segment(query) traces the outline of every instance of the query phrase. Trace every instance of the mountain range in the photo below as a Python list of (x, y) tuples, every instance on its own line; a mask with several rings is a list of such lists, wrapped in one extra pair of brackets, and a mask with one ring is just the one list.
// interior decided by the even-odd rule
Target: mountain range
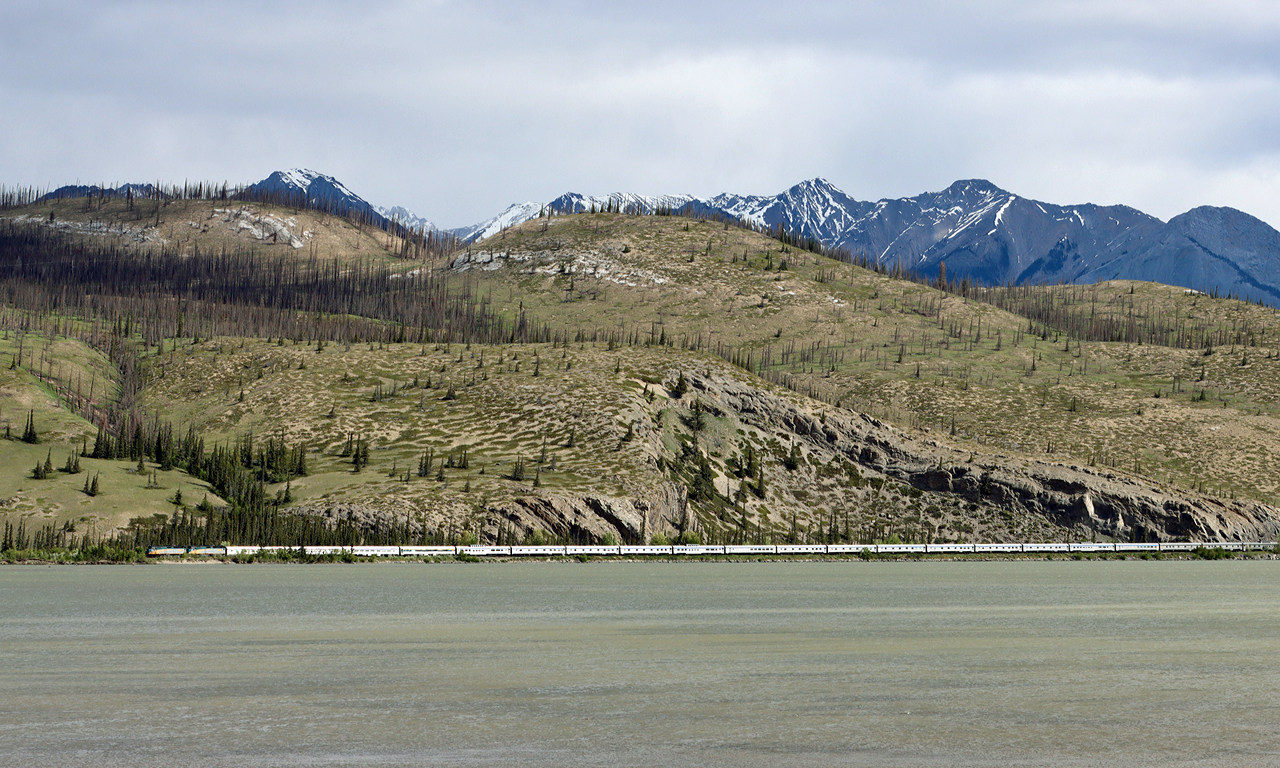
[[(1140, 279), (1280, 304), (1280, 231), (1237, 209), (1203, 206), (1164, 221), (1128, 206), (1085, 204), (1063, 206), (1021, 197), (982, 179), (960, 180), (941, 191), (873, 202), (856, 200), (823, 178), (814, 178), (771, 196), (722, 194), (707, 198), (684, 195), (647, 196), (625, 193), (591, 196), (569, 192), (548, 202), (518, 202), (488, 220), (447, 231), (466, 241), (481, 240), (547, 212), (576, 213), (607, 208), (651, 213), (662, 208), (735, 218), (760, 226), (783, 228), (880, 265), (899, 267), (929, 278), (945, 270), (947, 278), (988, 284), (1087, 283), (1110, 279)], [(440, 230), (433, 222), (402, 207), (372, 205), (331, 176), (304, 169), (278, 171), (240, 191), (245, 197), (260, 193), (303, 197), (310, 205), (388, 225), (394, 223), (416, 229)], [(52, 198), (88, 194), (145, 194), (152, 185), (126, 185), (113, 190), (66, 186), (49, 194)]]
[(544, 204), (526, 203), (512, 207), (495, 218), (456, 232), (480, 239), (546, 210), (580, 212), (612, 205), (650, 211), (659, 206), (678, 208), (689, 206), (697, 213), (723, 215), (764, 226), (780, 226), (881, 265), (897, 266), (932, 278), (945, 267), (947, 277), (989, 284), (1021, 283), (1088, 283), (1110, 279), (1139, 279), (1228, 294), (1272, 304), (1280, 303), (1280, 231), (1237, 209), (1204, 206), (1193, 209), (1166, 222), (1128, 206), (1085, 204), (1063, 206), (1021, 197), (984, 180), (959, 180), (942, 191), (873, 202), (856, 200), (823, 178), (804, 181), (774, 196), (719, 195), (701, 200), (689, 195), (654, 197), (619, 194), (591, 197), (570, 193)]

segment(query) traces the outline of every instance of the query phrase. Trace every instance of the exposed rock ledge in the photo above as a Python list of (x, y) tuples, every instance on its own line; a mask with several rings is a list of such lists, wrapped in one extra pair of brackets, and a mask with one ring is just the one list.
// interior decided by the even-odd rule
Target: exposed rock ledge
[[(641, 543), (657, 532), (670, 536), (678, 530), (687, 511), (687, 499), (684, 487), (663, 481), (648, 498), (625, 499), (599, 495), (573, 496), (553, 494), (519, 497), (486, 509), (482, 524), (482, 540), (491, 542), (496, 538), (498, 526), (503, 524), (518, 540), (537, 530), (586, 542), (600, 541), (611, 535), (623, 543)], [(301, 506), (290, 510), (295, 514), (323, 517), (332, 525), (346, 520), (367, 531), (408, 526), (412, 536), (420, 536), (424, 521), (430, 530), (444, 530), (449, 527), (448, 516), (440, 513), (424, 516), (355, 504), (336, 504), (325, 506)], [(455, 517), (454, 521), (462, 530), (470, 527), (461, 517)]]
[(652, 271), (631, 266), (614, 259), (614, 253), (607, 249), (603, 252), (595, 250), (577, 251), (561, 250), (553, 241), (544, 250), (468, 250), (457, 255), (449, 265), (451, 270), (461, 272), (472, 270), (493, 271), (508, 265), (520, 265), (524, 270), (535, 274), (584, 276), (630, 287), (642, 285), (663, 285), (669, 279)]
[(817, 451), (838, 453), (866, 470), (901, 480), (927, 493), (950, 494), (1042, 515), (1053, 523), (1069, 528), (1090, 529), (1106, 537), (1128, 540), (1131, 536), (1154, 540), (1250, 541), (1275, 540), (1280, 532), (1280, 509), (1255, 502), (1225, 500), (1158, 487), (1140, 479), (1082, 467), (957, 450), (930, 440), (917, 440), (867, 415), (835, 410), (825, 411), (824, 420), (802, 410), (787, 399), (718, 374), (685, 374), (691, 386), (701, 391), (704, 401), (715, 401), (755, 427), (789, 432)]

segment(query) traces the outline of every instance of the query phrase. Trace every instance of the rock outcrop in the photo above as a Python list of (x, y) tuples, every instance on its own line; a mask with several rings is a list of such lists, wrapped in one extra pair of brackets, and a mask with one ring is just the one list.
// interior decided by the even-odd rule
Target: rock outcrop
[(715, 373), (686, 375), (689, 383), (704, 399), (736, 413), (746, 424), (776, 432), (787, 432), (814, 450), (841, 455), (865, 470), (901, 481), (928, 494), (947, 494), (1038, 515), (1061, 527), (1114, 539), (1229, 541), (1275, 540), (1280, 534), (1280, 509), (1255, 502), (1231, 501), (1164, 488), (1142, 479), (1089, 468), (993, 454), (979, 454), (916, 438), (866, 415), (833, 409), (817, 417), (783, 397)]
[(577, 496), (555, 495), (520, 497), (489, 510), (509, 526), (518, 537), (537, 530), (547, 531), (557, 536), (584, 541), (600, 541), (610, 536), (623, 543), (644, 543), (655, 534), (671, 535), (687, 523), (687, 499), (684, 487), (664, 481), (646, 498), (621, 499), (602, 496)]
[(482, 542), (495, 542), (500, 526), (518, 541), (538, 531), (575, 541), (598, 542), (610, 537), (621, 543), (644, 543), (657, 533), (672, 537), (689, 524), (687, 496), (684, 487), (663, 481), (654, 488), (652, 494), (638, 498), (618, 498), (601, 495), (576, 495), (555, 494), (519, 496), (511, 500), (479, 509), (436, 509), (427, 513), (379, 508), (356, 504), (337, 504), (325, 506), (303, 506), (291, 509), (292, 514), (320, 517), (332, 528), (346, 522), (366, 532), (381, 530), (408, 530), (414, 539), (422, 534), (424, 525), (428, 534), (453, 529), (478, 533)]

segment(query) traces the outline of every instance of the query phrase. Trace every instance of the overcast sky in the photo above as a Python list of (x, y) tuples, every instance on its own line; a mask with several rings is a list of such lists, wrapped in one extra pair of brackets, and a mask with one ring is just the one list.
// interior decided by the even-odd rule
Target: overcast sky
[(0, 51), (6, 70), (0, 89), (8, 118), (0, 122), (0, 185), (24, 185), (196, 179), (251, 183), (278, 169), (303, 166), (333, 175), (374, 204), (403, 205), (447, 228), (477, 222), (520, 200), (546, 201), (564, 192), (717, 193), (772, 194), (819, 175), (860, 199), (907, 196), (944, 188), (958, 178), (985, 178), (1017, 194), (1057, 203), (1125, 203), (1165, 219), (1199, 204), (1231, 205), (1280, 226), (1280, 2), (1268, 1), (860, 2), (502, 2), (114, 2), (106, 0), (1, 1)]

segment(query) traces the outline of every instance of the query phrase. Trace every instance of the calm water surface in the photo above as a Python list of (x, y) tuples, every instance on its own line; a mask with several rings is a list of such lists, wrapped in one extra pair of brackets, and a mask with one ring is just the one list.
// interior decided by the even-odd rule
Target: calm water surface
[(1280, 562), (1122, 562), (416, 564), (0, 568), (0, 766), (96, 766), (505, 766), (1150, 765), (1280, 765)]

